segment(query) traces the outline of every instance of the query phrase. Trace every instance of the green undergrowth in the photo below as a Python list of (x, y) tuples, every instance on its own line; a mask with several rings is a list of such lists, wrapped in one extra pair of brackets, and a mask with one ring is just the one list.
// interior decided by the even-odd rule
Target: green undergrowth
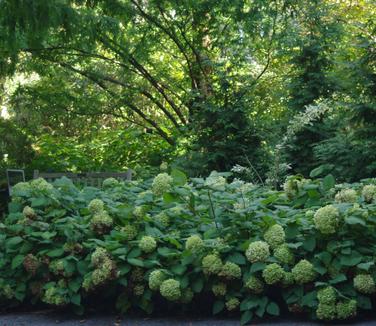
[(350, 319), (364, 310), (372, 309), (375, 290), (376, 214), (376, 186), (371, 178), (355, 184), (336, 185), (334, 178), (330, 175), (322, 179), (309, 180), (296, 176), (287, 179), (282, 192), (236, 180), (230, 181), (230, 174), (213, 172), (207, 179), (189, 179), (179, 170), (162, 173), (150, 180), (124, 183), (108, 178), (101, 189), (90, 187), (79, 189), (65, 177), (50, 184), (41, 179), (19, 184), (14, 188), (8, 215), (0, 223), (0, 306), (4, 308), (24, 304), (45, 304), (58, 307), (71, 307), (77, 313), (82, 313), (92, 299), (116, 302), (116, 309), (122, 313), (137, 309), (151, 314), (157, 302), (165, 302), (169, 306), (189, 310), (202, 296), (211, 307), (213, 314), (237, 314), (244, 325), (255, 317), (276, 316), (286, 309), (292, 313), (304, 313), (311, 318), (328, 321)]

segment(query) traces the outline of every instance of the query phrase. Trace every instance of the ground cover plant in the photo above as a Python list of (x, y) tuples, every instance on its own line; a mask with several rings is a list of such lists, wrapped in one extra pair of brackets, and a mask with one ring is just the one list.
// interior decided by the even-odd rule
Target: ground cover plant
[(24, 303), (43, 303), (57, 307), (71, 307), (78, 313), (82, 313), (92, 298), (116, 301), (116, 308), (123, 313), (137, 308), (151, 314), (157, 301), (167, 303), (171, 307), (188, 310), (202, 297), (211, 305), (213, 314), (237, 314), (244, 325), (255, 317), (274, 316), (285, 310), (295, 313), (303, 313), (312, 318), (328, 321), (351, 319), (364, 310), (372, 309), (375, 290), (376, 204), (376, 181), (370, 178), (358, 183), (336, 185), (333, 176), (311, 180), (296, 176), (287, 179), (281, 192), (231, 178), (229, 173), (212, 173), (207, 179), (195, 178), (189, 179), (179, 170), (160, 172), (154, 179), (124, 183), (111, 178), (105, 181), (102, 189), (90, 187), (79, 189), (68, 179), (62, 178), (50, 184), (41, 178), (15, 186), (8, 214), (0, 223), (0, 307), (12, 307)]

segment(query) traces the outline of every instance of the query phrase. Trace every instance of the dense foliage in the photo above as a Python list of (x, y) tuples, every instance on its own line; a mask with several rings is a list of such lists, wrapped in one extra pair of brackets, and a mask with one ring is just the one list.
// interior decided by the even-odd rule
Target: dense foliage
[[(204, 0), (174, 1), (25, 0), (3, 0), (0, 15), (0, 104), (6, 108), (13, 125), (21, 132), (14, 135), (27, 136), (32, 143), (33, 162), (19, 158), (12, 164), (31, 169), (58, 171), (121, 170), (128, 167), (135, 168), (140, 162), (157, 167), (162, 161), (173, 162), (194, 176), (207, 175), (212, 169), (226, 171), (238, 164), (253, 169), (253, 179), (270, 179), (275, 184), (281, 183), (289, 167), (291, 174), (300, 173), (307, 177), (312, 169), (322, 166), (324, 173), (332, 173), (339, 180), (348, 182), (375, 175), (375, 157), (375, 29), (376, 13), (373, 1), (297, 0), (212, 1)], [(331, 108), (311, 121), (307, 113), (305, 121), (281, 149), (280, 142), (290, 130), (296, 127), (291, 125), (308, 107), (319, 108), (323, 103)]]
[(350, 319), (363, 310), (372, 309), (375, 290), (375, 239), (376, 184), (373, 178), (360, 183), (335, 185), (333, 176), (312, 180), (297, 176), (286, 179), (283, 191), (277, 191), (235, 179), (230, 182), (226, 179), (230, 175), (213, 172), (207, 179), (195, 178), (188, 180), (182, 172), (175, 170), (161, 173), (151, 180), (123, 183), (113, 179), (106, 179), (102, 189), (87, 187), (80, 190), (64, 177), (51, 184), (39, 179), (15, 186), (9, 214), (0, 224), (0, 305), (7, 307), (23, 303), (43, 303), (58, 307), (70, 306), (80, 314), (92, 299), (115, 303), (117, 309), (122, 312), (138, 308), (150, 314), (159, 302), (168, 303), (168, 307), (190, 310), (202, 300), (212, 305), (212, 313), (217, 314), (226, 311), (240, 316), (242, 324), (248, 323), (254, 316), (277, 315), (287, 309), (292, 313), (305, 313), (311, 317), (327, 321)]

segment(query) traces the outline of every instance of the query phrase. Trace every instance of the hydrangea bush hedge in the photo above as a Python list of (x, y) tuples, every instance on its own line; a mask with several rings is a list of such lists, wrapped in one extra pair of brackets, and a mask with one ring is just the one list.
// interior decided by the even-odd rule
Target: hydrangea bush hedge
[(116, 308), (122, 312), (138, 307), (150, 314), (156, 301), (164, 301), (175, 307), (189, 308), (202, 296), (211, 305), (214, 314), (229, 312), (238, 314), (243, 325), (256, 316), (275, 315), (286, 309), (293, 313), (305, 313), (312, 318), (329, 321), (354, 318), (361, 310), (372, 309), (375, 290), (376, 214), (376, 187), (373, 180), (365, 180), (361, 183), (336, 185), (332, 176), (314, 180), (291, 177), (286, 181), (283, 191), (277, 191), (236, 180), (227, 183), (227, 174), (212, 173), (207, 179), (188, 179), (182, 172), (175, 170), (170, 173), (163, 173), (148, 181), (122, 183), (112, 179), (105, 180), (102, 190), (90, 186), (79, 190), (65, 177), (50, 184), (41, 179), (19, 184), (14, 188), (9, 214), (0, 224), (0, 306), (5, 307), (25, 303), (43, 303), (59, 307), (72, 306), (77, 313), (82, 313), (87, 302), (93, 297), (116, 298)]

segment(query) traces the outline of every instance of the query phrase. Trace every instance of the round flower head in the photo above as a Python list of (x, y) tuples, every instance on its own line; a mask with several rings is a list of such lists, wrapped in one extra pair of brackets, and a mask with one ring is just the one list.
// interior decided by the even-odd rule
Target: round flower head
[(52, 185), (42, 178), (37, 178), (39, 179), (32, 180), (30, 183), (31, 188), (37, 191), (44, 192), (50, 191), (54, 188), (53, 187)]
[(265, 269), (263, 270), (262, 275), (264, 279), (267, 284), (272, 285), (280, 282), (284, 279), (285, 272), (282, 267), (278, 264), (274, 263), (267, 265)]
[(163, 171), (167, 171), (168, 167), (168, 163), (166, 162), (162, 162), (160, 165), (160, 170)]
[(271, 248), (275, 248), (285, 242), (285, 233), (283, 227), (277, 224), (276, 224), (272, 226), (265, 232), (264, 237), (265, 241), (269, 244)]
[(191, 251), (193, 253), (200, 253), (204, 247), (204, 243), (200, 236), (198, 235), (192, 235), (186, 240), (186, 244), (185, 245), (186, 249)]
[(226, 284), (221, 282), (221, 283), (216, 284), (212, 286), (212, 291), (215, 296), (225, 296), (227, 292), (227, 286)]
[(297, 180), (292, 178), (293, 177), (287, 177), (287, 178), (284, 184), (283, 185), (283, 189), (287, 196), (287, 197), (291, 199), (292, 198), (298, 193), (298, 189)]
[(94, 214), (100, 213), (104, 211), (104, 204), (102, 200), (98, 199), (94, 199), (89, 203), (88, 208), (91, 214), (96, 215)]
[(25, 206), (23, 210), (23, 214), (25, 218), (32, 219), (34, 219), (36, 217), (36, 213), (35, 213), (34, 209), (28, 206)]
[(250, 276), (250, 277), (247, 281), (245, 286), (253, 293), (258, 294), (262, 293), (264, 289), (264, 285), (262, 281), (256, 277), (254, 276)]
[(316, 311), (317, 318), (321, 320), (332, 320), (336, 318), (336, 305), (334, 304), (324, 304), (320, 303)]
[(51, 305), (60, 306), (62, 306), (69, 302), (66, 296), (60, 294), (59, 288), (58, 288), (54, 286), (47, 289), (42, 299), (45, 302)]
[(166, 213), (162, 212), (160, 213), (159, 214), (155, 216), (156, 221), (157, 221), (161, 224), (166, 227), (169, 226), (170, 220), (169, 216)]
[(346, 302), (341, 302), (337, 303), (336, 310), (337, 314), (337, 318), (343, 320), (351, 318), (356, 316), (357, 312), (357, 304), (356, 300), (350, 300)]
[(294, 264), (295, 259), (289, 247), (285, 244), (279, 246), (275, 249), (273, 254), (276, 259), (282, 264), (290, 265)]
[(150, 289), (155, 291), (159, 291), (160, 287), (160, 286), (162, 283), (166, 278), (166, 276), (163, 271), (159, 270), (154, 270), (156, 271), (151, 272), (149, 276), (149, 287)]
[(29, 255), (26, 255), (23, 261), (23, 265), (26, 271), (28, 271), (30, 274), (35, 275), (36, 272), (40, 265), (40, 263), (37, 257), (32, 254), (27, 254)]
[(105, 284), (111, 277), (112, 271), (112, 270), (106, 263), (100, 268), (94, 270), (92, 274), (92, 283), (96, 286)]
[(140, 241), (139, 243), (139, 247), (142, 251), (146, 253), (150, 253), (152, 252), (156, 249), (157, 245), (157, 244), (154, 238), (150, 236), (143, 236)]
[(357, 194), (355, 190), (351, 189), (344, 189), (340, 191), (335, 195), (335, 201), (339, 203), (353, 203), (357, 201)]
[(240, 303), (239, 299), (235, 298), (230, 298), (225, 304), (226, 307), (228, 311), (232, 311), (238, 308), (238, 307)]
[(270, 255), (269, 246), (266, 242), (262, 241), (256, 241), (251, 243), (250, 243), (248, 248), (246, 251), (246, 256), (248, 260), (252, 263), (258, 262), (262, 262), (266, 261), (269, 257)]
[(360, 274), (355, 277), (353, 281), (354, 287), (358, 292), (365, 294), (371, 294), (375, 292), (375, 282), (372, 276), (368, 274)]
[(136, 284), (133, 289), (133, 292), (135, 296), (142, 296), (144, 292), (145, 288), (146, 287), (142, 284)]
[(215, 254), (209, 254), (202, 259), (202, 264), (203, 270), (206, 275), (217, 274), (218, 274), (221, 272), (222, 268), (222, 262), (219, 256)]
[(92, 265), (96, 267), (100, 267), (103, 263), (105, 261), (109, 259), (109, 256), (106, 250), (107, 249), (105, 249), (101, 247), (97, 247), (93, 253), (91, 257), (91, 261)]
[(65, 272), (64, 261), (60, 259), (61, 260), (55, 260), (50, 263), (49, 268), (53, 274), (58, 275), (64, 275)]
[(327, 205), (317, 210), (314, 216), (314, 220), (315, 226), (321, 233), (326, 234), (332, 234), (336, 232), (339, 225), (339, 212), (337, 208), (331, 205)]
[(223, 277), (229, 280), (242, 278), (241, 277), (241, 269), (237, 264), (230, 262), (226, 262), (222, 267), (222, 269), (220, 273), (219, 272), (219, 276)]
[(314, 269), (312, 264), (309, 261), (305, 260), (301, 260), (296, 264), (292, 270), (292, 272), (294, 279), (298, 284), (302, 284), (310, 282), (314, 280), (316, 276), (316, 273)]
[(112, 177), (110, 178), (108, 178), (103, 181), (102, 186), (104, 189), (108, 188), (112, 188), (117, 186), (119, 185), (119, 181), (116, 179)]
[(186, 304), (191, 302), (194, 296), (194, 295), (193, 291), (189, 288), (186, 288), (183, 292), (180, 299), (181, 302)]
[(166, 173), (161, 173), (156, 176), (153, 181), (152, 186), (152, 190), (154, 195), (158, 197), (169, 191), (171, 189), (173, 181), (173, 178)]
[(130, 241), (137, 237), (138, 231), (136, 227), (130, 224), (128, 224), (126, 225), (120, 229), (121, 233), (125, 236), (126, 240)]
[(375, 200), (376, 196), (376, 185), (365, 185), (362, 190), (362, 195), (367, 203), (370, 203)]
[(113, 223), (113, 219), (109, 216), (107, 212), (103, 211), (95, 214), (90, 221), (90, 225), (92, 229), (93, 230), (99, 234), (103, 234), (106, 233), (111, 230)]
[(12, 187), (12, 197), (19, 197), (28, 195), (31, 190), (31, 187), (29, 183), (25, 182), (22, 182), (18, 183)]
[(164, 281), (163, 281), (161, 285), (160, 286), (160, 292), (163, 297), (170, 301), (176, 301), (180, 299), (181, 295), (180, 285), (179, 281), (173, 279), (169, 279)]
[(142, 282), (144, 278), (144, 272), (142, 268), (138, 267), (136, 267), (136, 268), (132, 270), (131, 277), (132, 282)]
[(134, 212), (132, 212), (135, 217), (139, 219), (143, 218), (144, 216), (145, 218), (146, 213), (145, 208), (142, 206), (136, 206), (133, 211)]
[(209, 176), (205, 179), (204, 185), (213, 189), (214, 190), (224, 190), (227, 182), (225, 178), (217, 173), (216, 171), (212, 171)]
[(329, 286), (327, 287), (322, 289), (318, 291), (317, 296), (318, 301), (322, 304), (333, 305), (336, 303), (336, 292), (333, 287)]

